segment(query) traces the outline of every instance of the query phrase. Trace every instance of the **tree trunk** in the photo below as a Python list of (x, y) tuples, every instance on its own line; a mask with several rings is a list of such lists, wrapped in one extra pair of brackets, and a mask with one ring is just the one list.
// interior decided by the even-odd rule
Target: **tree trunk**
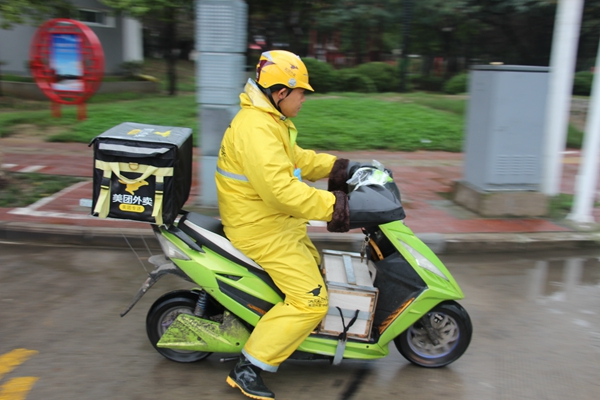
[(168, 10), (169, 16), (165, 26), (165, 36), (164, 40), (165, 46), (165, 57), (167, 65), (168, 93), (173, 96), (177, 94), (177, 87), (176, 64), (177, 57), (175, 53), (176, 39), (176, 34), (175, 11), (172, 9)]
[(2, 167), (2, 161), (3, 157), (2, 155), (2, 151), (0, 148), (0, 189), (2, 189), (6, 186), (7, 182), (7, 178), (5, 173)]
[(408, 91), (407, 75), (408, 63), (408, 56), (410, 44), (410, 31), (412, 20), (412, 16), (414, 0), (403, 0), (402, 5), (402, 44), (401, 49), (402, 49), (399, 72), (400, 74), (399, 85), (398, 89), (400, 93)]
[(3, 95), (1, 81), (2, 81), (2, 77), (1, 68), (3, 63), (0, 59), (0, 97), (4, 96)]

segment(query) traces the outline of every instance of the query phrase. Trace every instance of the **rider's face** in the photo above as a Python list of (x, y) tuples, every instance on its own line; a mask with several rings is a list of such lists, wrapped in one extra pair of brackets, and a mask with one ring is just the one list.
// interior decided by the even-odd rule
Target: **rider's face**
[(290, 94), (286, 97), (287, 90), (284, 89), (276, 93), (281, 102), (279, 104), (282, 114), (289, 118), (297, 116), (305, 100), (305, 90), (301, 88), (297, 88), (292, 90)]

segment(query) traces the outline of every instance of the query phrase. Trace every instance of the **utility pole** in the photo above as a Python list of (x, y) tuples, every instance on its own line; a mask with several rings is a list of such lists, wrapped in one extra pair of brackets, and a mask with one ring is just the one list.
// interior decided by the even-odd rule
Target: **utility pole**
[[(600, 80), (596, 73), (593, 80), (592, 90), (588, 109), (585, 133), (582, 149), (582, 160), (575, 183), (575, 195), (573, 208), (567, 218), (578, 223), (593, 223), (594, 221), (592, 214), (593, 205), (597, 186), (599, 164), (598, 160), (600, 153)], [(595, 71), (600, 71), (600, 42), (596, 62)]]
[(553, 197), (559, 193), (562, 170), (562, 152), (565, 147), (567, 133), (577, 49), (584, 0), (559, 0), (555, 20), (550, 66), (550, 75), (548, 99), (545, 123), (545, 134), (543, 160), (542, 193)]

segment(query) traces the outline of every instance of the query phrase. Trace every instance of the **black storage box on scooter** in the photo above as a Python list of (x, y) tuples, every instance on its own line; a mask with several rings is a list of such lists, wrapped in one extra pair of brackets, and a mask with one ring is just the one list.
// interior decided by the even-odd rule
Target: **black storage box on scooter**
[(92, 214), (101, 218), (109, 217), (168, 225), (172, 224), (189, 196), (192, 176), (192, 159), (193, 151), (192, 132), (191, 128), (162, 126), (125, 122), (110, 129), (93, 139), (89, 146), (94, 145), (94, 161)]

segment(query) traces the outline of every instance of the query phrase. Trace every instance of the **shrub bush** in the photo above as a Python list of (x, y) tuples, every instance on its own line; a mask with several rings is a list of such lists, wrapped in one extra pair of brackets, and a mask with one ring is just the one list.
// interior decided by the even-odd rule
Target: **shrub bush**
[(467, 91), (468, 73), (463, 73), (454, 76), (445, 83), (443, 87), (443, 91), (447, 94), (455, 94), (466, 93)]
[(309, 72), (309, 83), (317, 93), (326, 93), (332, 90), (335, 90), (336, 86), (334, 70), (332, 66), (325, 62), (320, 61), (313, 58), (302, 58)]
[(364, 75), (357, 74), (352, 68), (348, 70), (339, 71), (338, 78), (338, 85), (339, 91), (353, 92), (368, 93), (372, 93), (377, 91), (376, 86), (372, 79)]
[(591, 88), (594, 74), (590, 72), (586, 71), (582, 71), (575, 74), (572, 94), (577, 95), (589, 96), (591, 92)]
[(416, 90), (427, 91), (441, 92), (444, 84), (444, 78), (436, 76), (418, 75), (414, 75), (410, 77), (410, 81)]
[(352, 69), (358, 74), (367, 77), (374, 83), (377, 91), (380, 92), (395, 92), (398, 84), (398, 76), (399, 72), (397, 68), (384, 62), (369, 62), (358, 66)]
[(34, 80), (32, 77), (20, 76), (8, 74), (4, 75), (4, 73), (1, 77), (1, 80), (11, 82), (23, 82), (27, 83), (34, 82)]

